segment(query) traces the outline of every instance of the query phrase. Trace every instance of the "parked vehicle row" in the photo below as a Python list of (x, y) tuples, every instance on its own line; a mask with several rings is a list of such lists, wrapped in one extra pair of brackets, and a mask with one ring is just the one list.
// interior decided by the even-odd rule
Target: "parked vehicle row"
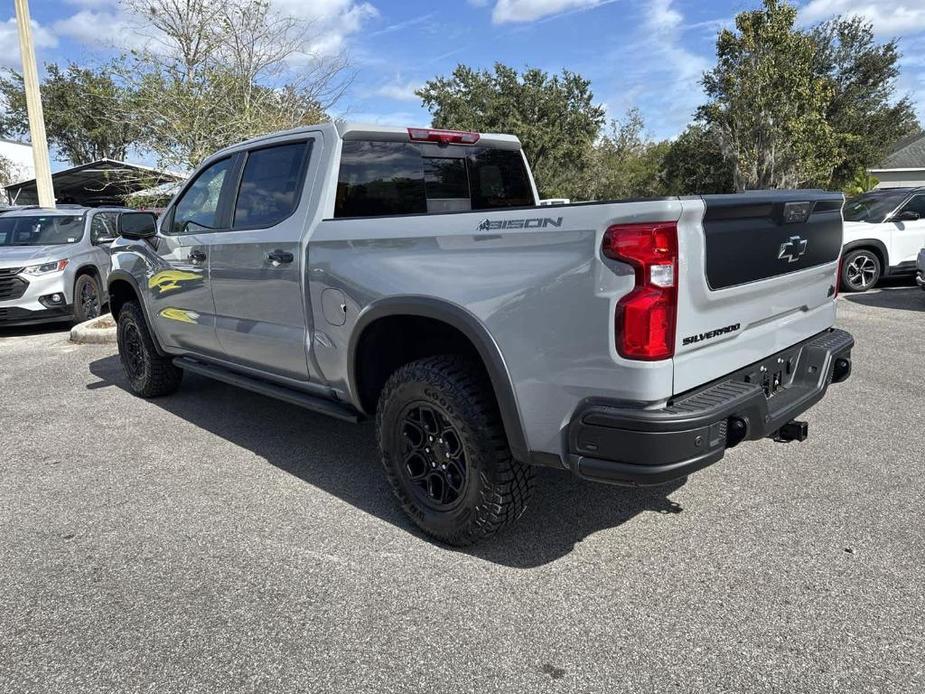
[(535, 465), (567, 469), (589, 480), (632, 485), (658, 484), (718, 462), (729, 447), (767, 436), (781, 442), (804, 440), (808, 425), (795, 419), (851, 373), (852, 336), (833, 327), (842, 239), (842, 194), (796, 191), (542, 206), (518, 140), (512, 136), (438, 130), (371, 127), (331, 123), (260, 137), (209, 156), (161, 215), (123, 213), (108, 283), (109, 304), (118, 324), (119, 354), (131, 389), (144, 398), (168, 395), (179, 387), (187, 370), (349, 421), (374, 418), (384, 471), (401, 506), (424, 531), (448, 543), (467, 544), (491, 535), (518, 518), (527, 506)]
[(25, 208), (4, 210), (0, 217), (0, 325), (18, 325), (66, 320), (83, 321), (99, 315), (106, 300), (105, 288), (110, 268), (109, 246), (118, 234), (118, 216), (126, 210), (119, 208), (96, 208), (62, 207), (57, 209)]
[[(122, 208), (90, 210), (76, 206), (62, 206), (54, 210), (42, 210), (36, 206), (0, 208), (0, 215), (12, 220), (0, 225), (0, 325), (15, 325), (66, 320), (82, 321), (97, 316), (105, 299), (104, 288), (109, 266), (107, 245), (116, 234), (116, 219)], [(925, 246), (925, 189), (880, 189), (849, 200), (844, 207), (845, 233), (840, 280), (841, 288), (848, 292), (866, 291), (884, 277), (910, 275), (916, 272), (916, 252)], [(79, 240), (56, 239), (56, 228), (69, 225), (76, 229), (82, 224), (87, 231)], [(541, 207), (568, 204), (568, 199), (538, 200)], [(922, 286), (922, 272), (915, 281)], [(44, 244), (43, 235), (52, 241)]]

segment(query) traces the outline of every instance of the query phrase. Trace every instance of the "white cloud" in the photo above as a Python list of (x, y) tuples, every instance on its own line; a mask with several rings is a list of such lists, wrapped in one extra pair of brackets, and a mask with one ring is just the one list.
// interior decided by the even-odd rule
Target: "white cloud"
[[(20, 68), (21, 63), (17, 25), (15, 17), (4, 22), (0, 21), (0, 45), (6, 48), (0, 52), (0, 67)], [(56, 47), (58, 38), (48, 29), (32, 19), (31, 23), (33, 42), (36, 49)]]
[[(549, 16), (572, 10), (588, 9), (605, 3), (605, 0), (497, 0), (492, 13), (492, 20), (495, 24), (531, 22)], [(480, 6), (488, 3), (476, 0), (473, 4)]]
[(368, 20), (377, 17), (379, 13), (375, 6), (368, 2), (352, 0), (313, 0), (309, 2), (302, 0), (272, 0), (273, 7), (283, 14), (303, 19), (311, 23), (311, 33), (314, 39), (307, 49), (311, 54), (330, 55), (343, 50), (346, 39), (351, 35), (358, 32)]
[[(359, 0), (271, 0), (272, 7), (281, 14), (302, 19), (310, 23), (310, 43), (304, 47), (307, 54), (326, 56), (343, 50), (348, 37), (359, 31), (368, 20), (378, 16), (378, 10), (369, 2)], [(140, 21), (120, 8), (117, 0), (69, 0), (69, 3), (83, 7), (74, 14), (55, 23), (56, 32), (92, 46), (114, 46), (120, 48), (138, 48), (149, 40), (140, 29)]]
[(106, 6), (106, 2), (99, 2), (94, 6), (98, 9), (83, 9), (65, 19), (57, 21), (53, 26), (56, 33), (95, 47), (141, 48), (148, 42), (149, 38), (140, 34), (136, 23), (123, 12), (116, 8)]
[[(611, 54), (608, 59), (614, 63), (621, 61), (621, 69), (616, 84), (618, 91), (607, 92), (608, 114), (620, 118), (627, 108), (638, 106), (646, 122), (646, 129), (658, 138), (675, 136), (684, 128), (704, 98), (700, 82), (703, 72), (711, 67), (712, 57), (698, 54), (686, 47), (682, 39), (689, 26), (673, 0), (640, 0), (642, 19), (633, 39)], [(625, 61), (626, 55), (645, 55), (645, 60)]]
[(646, 19), (646, 25), (656, 31), (672, 32), (678, 29), (683, 23), (683, 15), (676, 9), (672, 5), (672, 0), (653, 0), (650, 5)]
[(373, 93), (374, 95), (400, 101), (418, 101), (421, 99), (414, 93), (423, 86), (421, 82), (412, 80), (408, 81), (402, 81), (399, 76), (395, 81), (381, 85)]
[(870, 21), (879, 35), (906, 35), (925, 30), (925, 2), (921, 0), (810, 0), (800, 11), (800, 20), (808, 24), (828, 19), (836, 15), (851, 15), (860, 16)]

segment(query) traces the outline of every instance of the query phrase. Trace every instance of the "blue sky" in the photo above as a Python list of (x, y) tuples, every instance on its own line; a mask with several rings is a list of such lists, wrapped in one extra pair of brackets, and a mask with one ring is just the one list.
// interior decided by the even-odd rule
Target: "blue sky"
[[(488, 68), (497, 60), (519, 68), (535, 66), (554, 73), (566, 68), (590, 78), (596, 101), (605, 105), (610, 116), (619, 118), (629, 107), (640, 107), (651, 137), (672, 137), (683, 129), (702, 97), (698, 78), (713, 62), (715, 33), (741, 11), (759, 6), (759, 0), (442, 0), (270, 0), (278, 10), (312, 21), (313, 39), (307, 50), (323, 53), (347, 51), (357, 77), (334, 113), (350, 119), (402, 125), (428, 124), (430, 118), (412, 92), (427, 79), (450, 73), (458, 62)], [(115, 46), (130, 44), (138, 38), (116, 0), (30, 0), (39, 62), (105, 59)], [(800, 22), (806, 25), (839, 14), (861, 14), (873, 21), (880, 38), (900, 37), (904, 56), (901, 88), (915, 98), (921, 118), (925, 119), (925, 0), (800, 0)], [(0, 4), (0, 65), (17, 65), (18, 57), (12, 1)]]

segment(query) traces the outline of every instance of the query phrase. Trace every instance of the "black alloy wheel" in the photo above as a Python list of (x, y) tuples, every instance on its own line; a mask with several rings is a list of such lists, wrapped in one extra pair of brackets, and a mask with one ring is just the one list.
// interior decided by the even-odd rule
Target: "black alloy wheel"
[(468, 469), (460, 435), (444, 413), (435, 405), (424, 402), (415, 402), (406, 407), (402, 421), (403, 452), (402, 459), (404, 471), (419, 499), (434, 509), (443, 510), (451, 508), (462, 497), (467, 481)]

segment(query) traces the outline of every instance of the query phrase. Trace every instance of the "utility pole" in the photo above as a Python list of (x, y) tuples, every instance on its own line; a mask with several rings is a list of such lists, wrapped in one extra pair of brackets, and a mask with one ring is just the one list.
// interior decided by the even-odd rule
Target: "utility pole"
[(15, 4), (22, 62), (24, 83), (39, 203), (41, 207), (55, 208), (55, 204), (42, 106), (33, 44), (28, 0), (14, 0)]

